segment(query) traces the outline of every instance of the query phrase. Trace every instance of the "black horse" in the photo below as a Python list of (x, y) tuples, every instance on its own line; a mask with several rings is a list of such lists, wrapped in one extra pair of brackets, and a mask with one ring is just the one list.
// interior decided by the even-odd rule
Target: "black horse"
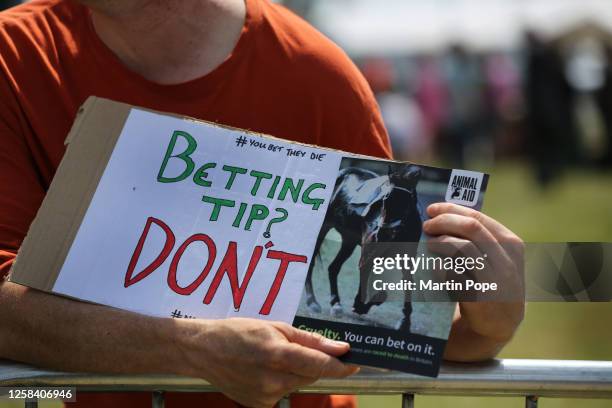
[[(340, 250), (328, 268), (331, 296), (330, 304), (332, 315), (341, 315), (343, 311), (338, 290), (338, 275), (344, 262), (349, 258), (357, 245), (363, 248), (370, 242), (419, 242), (422, 232), (422, 223), (417, 200), (416, 186), (420, 178), (421, 172), (418, 166), (406, 165), (393, 172), (390, 166), (388, 177), (382, 177), (375, 173), (367, 170), (349, 167), (341, 171), (337, 180), (327, 213), (315, 245), (314, 253), (318, 255), (323, 241), (330, 230), (334, 227), (341, 236), (342, 241)], [(366, 267), (367, 263), (363, 251), (359, 262), (360, 276), (359, 289), (353, 304), (353, 312), (362, 315), (367, 313), (372, 306), (379, 305), (386, 300), (386, 294), (382, 292), (378, 293), (369, 301), (365, 302), (365, 289), (370, 271)], [(315, 262), (311, 262), (305, 286), (307, 306), (313, 313), (321, 313), (321, 308), (315, 297), (312, 285), (312, 273)], [(402, 319), (396, 327), (407, 333), (410, 329), (410, 318), (412, 311), (412, 304), (405, 300)]]

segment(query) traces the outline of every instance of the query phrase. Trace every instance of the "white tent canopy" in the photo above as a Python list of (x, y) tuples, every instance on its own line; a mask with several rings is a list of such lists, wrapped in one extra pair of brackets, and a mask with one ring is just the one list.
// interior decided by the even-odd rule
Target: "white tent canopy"
[(352, 55), (393, 54), (437, 50), (457, 42), (478, 50), (513, 48), (520, 44), (522, 34), (527, 27), (550, 37), (582, 22), (590, 21), (612, 30), (612, 0), (318, 0), (312, 9), (312, 21)]

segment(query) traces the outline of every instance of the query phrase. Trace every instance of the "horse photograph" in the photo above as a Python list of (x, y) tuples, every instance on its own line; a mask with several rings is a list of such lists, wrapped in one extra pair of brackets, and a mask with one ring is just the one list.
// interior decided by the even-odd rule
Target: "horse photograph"
[[(422, 224), (427, 216), (424, 210), (429, 203), (440, 199), (440, 193), (446, 189), (446, 184), (433, 182), (427, 168), (407, 163), (384, 162), (357, 158), (345, 158), (342, 162), (326, 214), (315, 247), (298, 312), (298, 316), (388, 328), (408, 333), (430, 335), (438, 333), (444, 337), (446, 327), (436, 327), (436, 316), (447, 316), (436, 311), (441, 307), (432, 303), (420, 303), (411, 301), (402, 294), (373, 290), (371, 286), (373, 275), (367, 259), (376, 251), (376, 243), (408, 243), (408, 256), (416, 256), (417, 244), (423, 240)], [(410, 279), (410, 274), (403, 274), (399, 278)]]

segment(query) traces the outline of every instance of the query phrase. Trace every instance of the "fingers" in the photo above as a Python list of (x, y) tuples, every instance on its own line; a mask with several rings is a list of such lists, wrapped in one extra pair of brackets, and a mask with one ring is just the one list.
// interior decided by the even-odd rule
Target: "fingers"
[[(438, 242), (444, 236), (452, 237), (471, 241), (480, 253), (488, 255), (488, 261), (496, 272), (505, 275), (512, 274), (514, 264), (513, 259), (522, 259), (520, 247), (506, 244), (502, 247), (497, 239), (489, 229), (487, 225), (492, 227), (498, 235), (521, 242), (520, 239), (496, 221), (475, 210), (448, 203), (438, 203), (428, 207), (428, 214), (434, 217), (422, 224), (424, 230), (428, 235), (438, 236)], [(464, 243), (463, 245), (466, 250), (470, 250), (470, 246)], [(437, 245), (438, 250), (443, 249), (444, 245)], [(453, 250), (454, 243), (447, 250)], [(450, 242), (450, 238), (446, 238), (446, 242)]]
[(427, 244), (429, 249), (433, 252), (443, 256), (447, 256), (451, 257), (460, 254), (474, 259), (482, 256), (482, 252), (478, 249), (474, 243), (468, 240), (447, 235), (442, 235), (440, 236), (434, 237), (428, 240)]
[(344, 364), (334, 356), (344, 355), (350, 348), (348, 343), (330, 340), (316, 333), (303, 331), (281, 322), (270, 323), (285, 336), (289, 342), (278, 349), (274, 354), (274, 359), (278, 361), (282, 369), (286, 369), (292, 373), (303, 377), (312, 378), (328, 377), (337, 378), (342, 378), (357, 373), (360, 368)]
[(432, 219), (443, 214), (454, 214), (472, 218), (480, 222), (491, 234), (498, 241), (503, 243), (505, 242), (514, 243), (518, 237), (506, 227), (492, 218), (476, 210), (450, 203), (437, 203), (430, 205), (427, 209), (427, 213)]
[[(202, 376), (228, 396), (239, 403), (255, 407), (271, 407), (281, 398), (299, 388), (312, 383), (322, 377), (333, 377), (340, 378), (356, 373), (359, 369), (343, 363), (332, 354), (339, 355), (348, 352), (349, 344), (327, 340), (321, 336), (301, 331), (285, 323), (277, 322), (267, 322), (251, 319), (238, 318), (216, 321), (207, 329), (203, 361), (208, 362), (202, 370)], [(236, 360), (242, 363), (236, 366)]]
[(427, 221), (423, 224), (423, 228), (426, 233), (433, 236), (446, 235), (457, 237), (464, 238), (476, 243), (492, 243), (497, 241), (492, 234), (478, 219), (468, 216), (448, 212), (442, 213)]
[[(438, 203), (430, 205), (427, 209), (427, 212), (431, 219), (424, 223), (424, 231), (431, 235), (442, 235), (447, 221), (446, 217), (450, 215), (467, 218), (461, 221), (462, 227), (455, 223), (451, 226), (455, 228), (464, 228), (463, 234), (459, 234), (460, 237), (469, 239), (477, 243), (479, 242), (483, 244), (496, 242), (500, 243), (505, 251), (513, 258), (521, 262), (524, 251), (524, 245), (522, 240), (515, 234), (502, 224), (490, 217), (476, 210), (450, 203)], [(434, 225), (430, 225), (430, 222), (435, 220)], [(433, 232), (427, 230), (431, 227)], [(487, 233), (481, 231), (486, 229)], [(494, 246), (492, 245), (485, 245), (488, 247)], [(452, 218), (456, 221), (458, 218)], [(448, 235), (457, 235), (452, 233)]]
[(457, 251), (474, 259), (481, 256), (487, 258), (486, 269), (471, 271), (470, 277), (478, 280), (493, 276), (500, 289), (497, 293), (497, 300), (504, 298), (516, 299), (517, 294), (523, 293), (523, 265), (524, 247), (520, 238), (498, 222), (487, 216), (472, 209), (448, 203), (437, 203), (428, 207), (427, 211), (432, 218), (424, 223), (424, 232), (434, 236), (428, 240), (428, 248), (433, 252), (448, 256), (456, 256)]
[(321, 351), (332, 356), (339, 356), (344, 354), (349, 351), (350, 347), (348, 343), (340, 341), (334, 341), (316, 333), (304, 331), (285, 324), (279, 324), (277, 327), (287, 338), (290, 342), (297, 343), (305, 347)]
[(308, 348), (295, 343), (289, 343), (286, 347), (285, 351), (287, 360), (289, 363), (289, 370), (294, 374), (306, 377), (325, 378), (343, 378), (354, 374), (358, 372), (359, 368), (345, 364), (336, 358), (320, 351)]

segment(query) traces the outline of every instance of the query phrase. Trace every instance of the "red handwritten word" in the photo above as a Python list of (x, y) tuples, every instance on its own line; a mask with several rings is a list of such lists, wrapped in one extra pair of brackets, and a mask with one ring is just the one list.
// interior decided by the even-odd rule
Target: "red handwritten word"
[[(217, 248), (213, 239), (206, 234), (198, 233), (186, 239), (178, 248), (173, 256), (168, 270), (167, 283), (169, 288), (179, 295), (187, 296), (192, 294), (202, 283), (211, 271), (217, 255)], [(137, 244), (128, 266), (125, 277), (124, 286), (126, 288), (146, 278), (164, 263), (174, 248), (176, 240), (174, 233), (168, 225), (162, 221), (153, 217), (149, 217)], [(228, 277), (232, 293), (234, 308), (239, 310), (250, 281), (262, 256), (264, 248), (263, 246), (255, 246), (252, 252), (245, 276), (240, 283), (238, 276), (237, 243), (232, 241), (229, 244), (221, 262), (203, 299), (203, 304), (210, 304), (215, 296), (224, 276)], [(208, 257), (202, 271), (194, 281), (183, 287), (179, 285), (177, 278), (178, 265), (181, 258), (188, 247), (197, 241), (207, 246)], [(291, 263), (307, 263), (307, 256), (272, 250), (268, 250), (265, 258), (279, 261), (277, 272), (266, 298), (259, 312), (262, 315), (268, 315), (277, 297), (288, 269)], [(138, 273), (134, 274), (135, 269), (152, 225), (160, 226), (166, 237), (163, 247), (155, 259)], [(269, 243), (264, 247), (268, 249), (273, 244)]]

